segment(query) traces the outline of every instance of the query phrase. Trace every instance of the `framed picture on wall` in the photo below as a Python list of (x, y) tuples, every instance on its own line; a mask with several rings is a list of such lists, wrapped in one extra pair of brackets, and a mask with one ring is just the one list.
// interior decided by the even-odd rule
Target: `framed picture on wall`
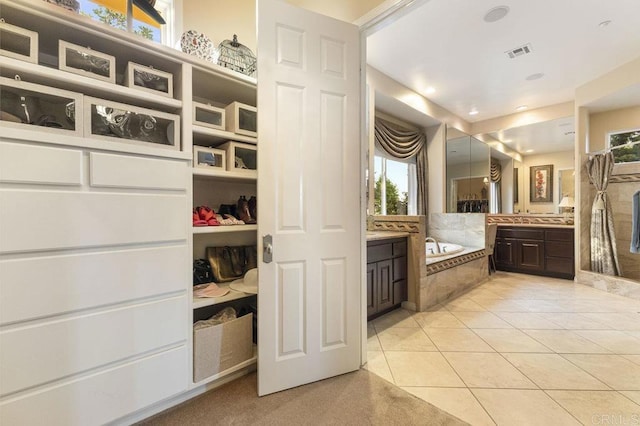
[(530, 202), (553, 202), (553, 165), (543, 165), (539, 166), (530, 166)]

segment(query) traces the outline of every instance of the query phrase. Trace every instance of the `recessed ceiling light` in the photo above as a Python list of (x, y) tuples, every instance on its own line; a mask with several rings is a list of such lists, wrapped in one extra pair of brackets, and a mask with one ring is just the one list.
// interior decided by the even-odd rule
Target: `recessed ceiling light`
[(609, 20), (604, 20), (606, 21), (603, 21), (598, 24), (600, 28), (604, 28), (608, 26), (613, 21)]
[(528, 109), (528, 106), (526, 105), (521, 105), (517, 107), (516, 110), (518, 112), (524, 111), (524, 110)]
[(486, 13), (484, 17), (484, 21), (488, 23), (492, 23), (497, 21), (503, 18), (507, 15), (510, 10), (508, 6), (498, 6), (491, 9)]
[(535, 151), (533, 149), (529, 149), (524, 152), (529, 153), (531, 153)]
[(435, 93), (436, 89), (433, 87), (427, 87), (429, 88), (425, 89), (424, 93), (427, 94), (431, 94)]
[(526, 77), (526, 80), (531, 81), (539, 79), (543, 77), (544, 75), (544, 73), (535, 73)]
[(469, 115), (476, 115), (480, 112), (479, 111), (474, 109), (475, 110), (471, 110), (469, 113)]

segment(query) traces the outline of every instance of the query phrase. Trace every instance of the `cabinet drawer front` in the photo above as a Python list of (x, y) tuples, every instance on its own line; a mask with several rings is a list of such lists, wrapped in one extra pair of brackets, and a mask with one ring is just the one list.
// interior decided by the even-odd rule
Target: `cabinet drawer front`
[(39, 184), (80, 186), (82, 182), (82, 151), (78, 150), (64, 149), (22, 144), (0, 142), (0, 182), (9, 182)]
[(508, 228), (504, 229), (498, 228), (498, 236), (505, 238), (527, 239), (538, 240), (544, 240), (544, 229), (518, 228)]
[(545, 231), (545, 236), (547, 241), (569, 241), (574, 242), (574, 233), (573, 229), (549, 229)]
[(153, 195), (44, 191), (0, 191), (0, 252), (12, 252), (76, 248), (98, 246), (183, 240), (187, 239), (187, 228), (185, 215), (187, 202), (186, 195)]
[(187, 166), (185, 162), (145, 158), (139, 157), (98, 153), (90, 153), (90, 182), (93, 187), (111, 187), (180, 190), (185, 190), (187, 186)]
[(0, 367), (0, 395), (4, 395), (101, 366), (150, 351), (166, 345), (177, 344), (187, 339), (186, 312), (186, 296), (179, 297), (100, 312), (42, 324), (9, 330), (0, 333), (0, 345), (3, 349)]
[(552, 242), (548, 241), (545, 244), (545, 252), (546, 256), (558, 257), (570, 259), (574, 259), (574, 248), (573, 241), (569, 242), (555, 241)]
[(519, 255), (517, 265), (522, 268), (540, 270), (544, 270), (544, 242), (533, 240), (524, 240), (518, 242), (519, 250)]
[(393, 255), (394, 257), (399, 256), (406, 255), (407, 251), (407, 245), (406, 241), (401, 242), (393, 243)]
[(185, 286), (185, 271), (190, 269), (187, 246), (183, 244), (169, 247), (152, 247), (139, 249), (77, 254), (0, 261), (0, 324), (4, 324), (71, 312), (184, 290)]
[(369, 263), (387, 259), (391, 258), (393, 254), (392, 244), (368, 245), (367, 250), (367, 262)]
[(0, 404), (0, 425), (32, 425), (45, 423), (49, 425), (79, 425), (104, 424), (136, 411), (186, 390), (187, 386), (188, 370), (187, 348), (181, 347), (142, 359), (96, 374), (90, 375), (78, 380), (70, 381), (60, 386), (53, 386), (43, 391), (31, 393)]
[(560, 258), (552, 257), (546, 257), (546, 271), (574, 275), (574, 264), (573, 259)]

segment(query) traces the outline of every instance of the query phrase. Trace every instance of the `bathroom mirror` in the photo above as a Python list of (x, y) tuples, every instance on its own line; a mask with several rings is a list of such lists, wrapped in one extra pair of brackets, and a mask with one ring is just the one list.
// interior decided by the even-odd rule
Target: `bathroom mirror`
[(489, 206), (490, 148), (483, 142), (456, 129), (448, 127), (447, 132), (446, 169), (447, 193), (447, 212), (452, 213), (458, 212), (465, 213), (488, 212)]
[[(571, 187), (573, 181), (565, 176), (561, 177), (560, 172), (572, 174), (574, 166), (574, 117), (570, 116), (557, 118), (525, 125), (512, 127), (476, 136), (481, 139), (499, 141), (505, 146), (520, 154), (522, 162), (513, 157), (510, 167), (508, 161), (501, 160), (503, 178), (508, 173), (508, 169), (512, 167), (513, 172), (512, 179), (503, 179), (502, 198), (502, 213), (558, 214), (559, 210), (558, 205), (562, 199), (563, 190), (559, 183), (564, 182), (569, 192), (575, 192)], [(550, 181), (552, 188), (552, 199), (547, 202), (539, 202), (532, 199), (530, 192), (531, 167), (552, 166), (553, 175)], [(507, 194), (513, 197), (512, 202), (507, 203), (505, 198)]]

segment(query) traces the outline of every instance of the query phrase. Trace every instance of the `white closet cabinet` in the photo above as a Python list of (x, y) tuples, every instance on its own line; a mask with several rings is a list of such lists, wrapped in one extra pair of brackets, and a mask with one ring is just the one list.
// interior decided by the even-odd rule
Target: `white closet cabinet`
[[(357, 91), (343, 91), (344, 85), (360, 86), (353, 78), (353, 61), (346, 62), (346, 44), (332, 36), (341, 32), (338, 21), (326, 22), (333, 34), (321, 35), (324, 24), (309, 13), (281, 13), (288, 21), (272, 20), (284, 44), (268, 46), (263, 53), (281, 66), (306, 66), (306, 52), (295, 48), (306, 40), (301, 29), (312, 25), (323, 47), (319, 53), (309, 49), (309, 65), (340, 86), (324, 88), (299, 80), (313, 96), (324, 95), (321, 113), (311, 108), (293, 132), (276, 133), (271, 142), (194, 123), (193, 102), (223, 107), (233, 102), (257, 106), (257, 80), (94, 22), (42, 0), (0, 0), (0, 16), (9, 24), (39, 33), (38, 63), (0, 54), (0, 83), (4, 109), (17, 88), (30, 87), (29, 97), (40, 90), (55, 100), (67, 96), (54, 115), (37, 118), (47, 126), (19, 123), (4, 114), (0, 123), (0, 424), (82, 425), (131, 422), (169, 407), (256, 367), (257, 354), (221, 372), (193, 382), (193, 322), (220, 309), (223, 303), (255, 302), (255, 296), (236, 292), (220, 299), (194, 299), (192, 289), (192, 261), (205, 256), (206, 246), (257, 244), (261, 291), (286, 304), (264, 312), (279, 317), (260, 322), (260, 335), (282, 350), (293, 335), (297, 347), (340, 357), (346, 347), (354, 360), (362, 338), (354, 327), (361, 304), (357, 297), (362, 267), (357, 246), (365, 247), (357, 220), (341, 221), (341, 216), (354, 213), (357, 202), (350, 204), (349, 213), (318, 208), (308, 202), (316, 191), (322, 200), (359, 200), (358, 157), (358, 104), (350, 101)], [(358, 368), (343, 362), (338, 369), (326, 358), (292, 355), (267, 350), (260, 353), (273, 368), (263, 379), (263, 394)], [(214, 147), (230, 141), (257, 146), (279, 142), (266, 154), (280, 156), (281, 161), (261, 161), (258, 174), (193, 167), (193, 146)], [(86, 106), (97, 100), (136, 113), (143, 123), (150, 110), (164, 121), (162, 142), (140, 143), (113, 134), (87, 120), (106, 111)], [(305, 244), (297, 254), (293, 245), (267, 269), (263, 263), (258, 232), (273, 234), (276, 242), (291, 232), (274, 215), (288, 214), (287, 197), (300, 197), (300, 223), (324, 244), (322, 254)], [(236, 203), (239, 196), (259, 196), (259, 225), (194, 228), (191, 221), (193, 207)], [(115, 58), (116, 83), (58, 69), (58, 47), (60, 39)], [(125, 75), (129, 61), (173, 75), (173, 97), (125, 86)], [(290, 106), (260, 123), (271, 135), (292, 126), (286, 111), (301, 115)], [(294, 186), (302, 166), (287, 150), (297, 145), (310, 167), (304, 174), (305, 187)], [(259, 193), (257, 174), (264, 189), (278, 184), (286, 198), (264, 202)], [(266, 74), (267, 87), (295, 88)], [(282, 0), (259, 0), (259, 10), (267, 11)], [(281, 360), (313, 374), (298, 377)], [(317, 171), (316, 146), (321, 146), (322, 172)], [(308, 275), (286, 273), (289, 264)], [(284, 324), (287, 335), (278, 337), (276, 328)], [(341, 251), (330, 249), (337, 240)], [(276, 254), (287, 245), (274, 246)], [(317, 336), (324, 336), (321, 349)]]

